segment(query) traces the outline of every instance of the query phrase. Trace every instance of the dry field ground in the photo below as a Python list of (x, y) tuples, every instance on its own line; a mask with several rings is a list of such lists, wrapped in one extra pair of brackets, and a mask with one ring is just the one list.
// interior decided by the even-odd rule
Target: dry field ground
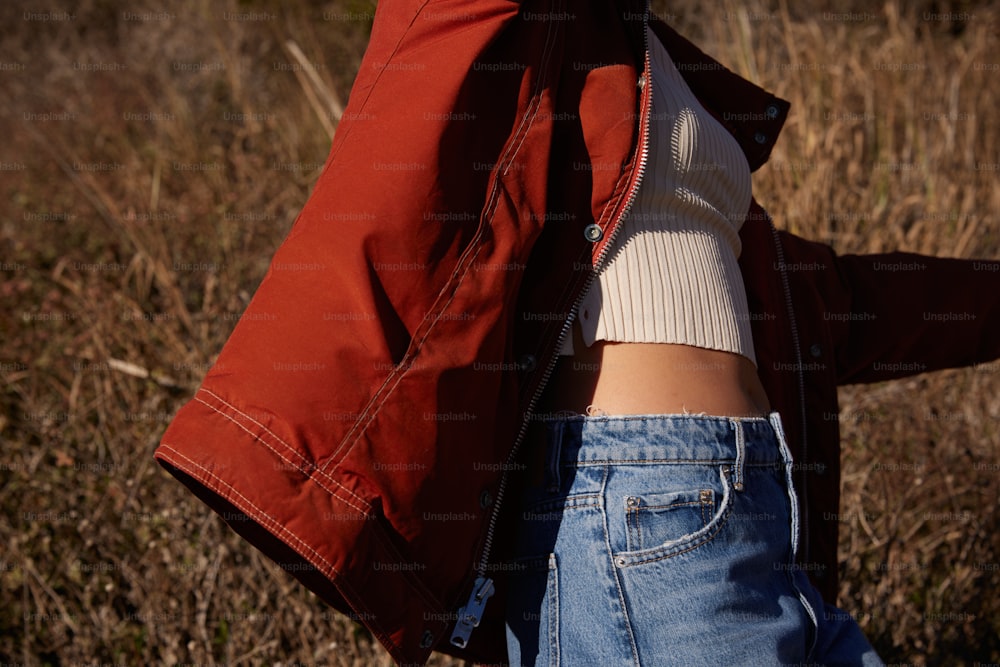
[[(317, 177), (336, 121), (331, 98), (346, 99), (370, 29), (374, 3), (361, 0), (119, 2), (115, 0), (14, 2), (0, 6), (0, 606), (0, 662), (30, 665), (145, 664), (389, 665), (387, 656), (361, 627), (333, 612), (229, 531), (223, 522), (154, 464), (150, 455), (172, 414), (193, 391), (238, 318)], [(681, 0), (662, 13), (722, 61), (793, 102), (791, 117), (769, 165), (755, 175), (755, 191), (783, 227), (852, 253), (900, 249), (965, 258), (1000, 258), (1000, 12), (988, 2), (773, 2), (745, 5)], [(1000, 362), (870, 386), (843, 387), (844, 497), (841, 513), (842, 607), (854, 613), (887, 662), (921, 665), (1000, 663), (1000, 514)], [(434, 665), (459, 664), (436, 655)]]

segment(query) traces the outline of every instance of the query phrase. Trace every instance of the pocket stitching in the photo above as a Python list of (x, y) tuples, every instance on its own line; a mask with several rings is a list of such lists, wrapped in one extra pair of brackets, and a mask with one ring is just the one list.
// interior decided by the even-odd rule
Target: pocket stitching
[[(615, 563), (620, 567), (626, 567), (645, 564), (667, 559), (686, 553), (698, 548), (711, 541), (722, 529), (726, 525), (733, 510), (735, 491), (732, 487), (732, 466), (727, 466), (722, 469), (721, 474), (724, 492), (719, 513), (701, 529), (677, 540), (671, 541), (670, 546), (660, 545), (646, 549), (631, 551), (625, 551), (614, 554)], [(712, 529), (702, 534), (708, 528)]]
[(549, 600), (548, 616), (549, 624), (548, 632), (549, 638), (549, 662), (551, 667), (558, 667), (560, 658), (559, 651), (559, 596), (558, 565), (556, 553), (550, 553), (548, 561), (547, 589)]
[[(641, 514), (643, 511), (658, 510), (670, 510), (696, 506), (700, 508), (701, 522), (701, 529), (708, 525), (715, 512), (714, 492), (710, 489), (698, 489), (699, 500), (690, 500), (668, 504), (630, 505), (629, 501), (633, 498), (643, 499), (645, 496), (626, 496), (626, 552), (645, 551), (642, 547), (631, 548), (632, 544), (643, 545)], [(654, 496), (690, 494), (694, 492), (688, 491), (686, 492), (672, 492), (664, 494), (645, 494)], [(706, 505), (711, 505), (710, 515), (706, 517)], [(647, 547), (651, 549), (656, 547)]]

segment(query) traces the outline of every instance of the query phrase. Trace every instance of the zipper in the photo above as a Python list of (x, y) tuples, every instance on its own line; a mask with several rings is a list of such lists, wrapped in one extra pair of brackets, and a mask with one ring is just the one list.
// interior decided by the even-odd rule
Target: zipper
[(466, 646), (472, 632), (480, 623), (488, 600), (495, 591), (493, 580), (486, 575), (500, 509), (507, 485), (509, 471), (514, 468), (513, 464), (526, 434), (533, 410), (553, 371), (558, 360), (558, 351), (572, 327), (576, 313), (598, 273), (621, 227), (621, 221), (629, 212), (636, 198), (644, 173), (648, 157), (649, 115), (651, 100), (650, 62), (648, 36), (649, 0), (646, 0), (643, 22), (644, 71), (637, 83), (641, 89), (640, 108), (640, 140), (638, 162), (635, 169), (636, 177), (628, 192), (623, 206), (613, 222), (611, 235), (607, 237), (595, 262), (594, 267), (572, 305), (569, 317), (563, 325), (557, 340), (555, 351), (543, 372), (542, 378), (530, 401), (513, 447), (503, 467), (496, 497), (488, 524), (482, 552), (476, 571), (477, 576), (467, 601), (457, 612), (457, 622), (451, 637), (451, 644), (461, 648)]
[[(795, 352), (795, 366), (798, 385), (800, 416), (802, 425), (801, 448), (802, 464), (807, 459), (808, 453), (807, 422), (804, 371), (800, 341), (786, 268), (784, 253), (778, 232), (768, 214), (768, 221), (774, 242), (780, 270), (781, 282), (785, 299), (786, 311), (790, 324), (793, 348)], [(800, 553), (803, 561), (808, 561), (809, 555), (809, 538), (808, 503), (802, 502), (800, 506), (800, 519), (799, 523), (802, 549)], [(807, 498), (807, 469), (803, 466), (800, 471), (800, 498)]]

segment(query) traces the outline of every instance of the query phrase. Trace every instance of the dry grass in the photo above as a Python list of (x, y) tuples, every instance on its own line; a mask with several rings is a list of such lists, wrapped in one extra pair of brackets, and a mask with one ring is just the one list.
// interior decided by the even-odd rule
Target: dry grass
[[(234, 325), (307, 194), (327, 151), (335, 118), (325, 113), (326, 90), (345, 98), (365, 44), (373, 10), (370, 2), (181, 2), (168, 5), (89, 0), (44, 21), (33, 11), (62, 12), (58, 5), (0, 8), (0, 128), (0, 260), (0, 338), (0, 662), (32, 664), (167, 664), (180, 663), (389, 665), (389, 659), (360, 626), (326, 608), (278, 568), (258, 555), (153, 463), (150, 455), (169, 418), (195, 387)], [(847, 251), (906, 250), (967, 257), (1000, 258), (998, 17), (982, 3), (887, 2), (863, 20), (842, 20), (824, 0), (705, 10), (692, 1), (672, 3), (673, 22), (725, 62), (793, 101), (793, 113), (769, 166), (756, 175), (755, 190), (784, 226)], [(1000, 537), (997, 533), (1000, 363), (842, 391), (845, 450), (841, 605), (855, 613), (888, 663), (951, 664), (1000, 661)], [(316, 66), (313, 77), (284, 67), (297, 61), (288, 39)], [(975, 14), (966, 21), (927, 20), (934, 11)]]

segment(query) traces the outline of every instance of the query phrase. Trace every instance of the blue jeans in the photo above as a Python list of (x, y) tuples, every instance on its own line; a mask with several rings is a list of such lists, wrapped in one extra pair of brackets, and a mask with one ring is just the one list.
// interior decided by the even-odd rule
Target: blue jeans
[(516, 565), (510, 578), (506, 628), (511, 665), (554, 666), (777, 665), (781, 664), (882, 665), (852, 617), (825, 603), (795, 562), (798, 534), (798, 507), (792, 484), (791, 459), (777, 412), (767, 418), (737, 418), (690, 415), (563, 417), (548, 422), (545, 480), (540, 486), (530, 486), (522, 495)]

